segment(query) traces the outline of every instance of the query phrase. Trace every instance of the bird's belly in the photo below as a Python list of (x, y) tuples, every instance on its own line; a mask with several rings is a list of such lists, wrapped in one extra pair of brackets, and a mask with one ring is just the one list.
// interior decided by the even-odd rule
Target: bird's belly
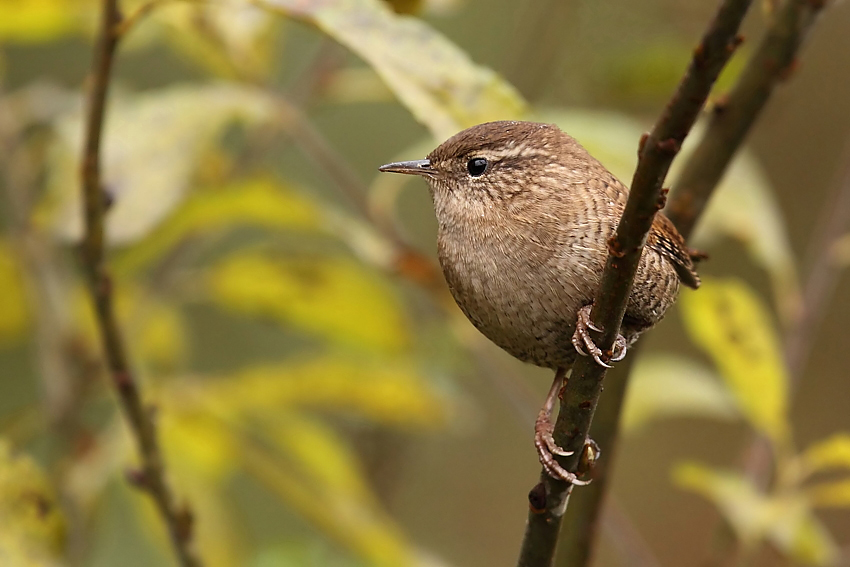
[(540, 366), (553, 368), (570, 365), (577, 354), (571, 342), (578, 309), (589, 301), (589, 297), (580, 296), (575, 289), (565, 286), (571, 280), (564, 274), (556, 274), (550, 264), (536, 265), (524, 264), (509, 255), (479, 250), (477, 255), (457, 257), (441, 249), (440, 258), (446, 279), (456, 303), (477, 329), (498, 346), (520, 360)]

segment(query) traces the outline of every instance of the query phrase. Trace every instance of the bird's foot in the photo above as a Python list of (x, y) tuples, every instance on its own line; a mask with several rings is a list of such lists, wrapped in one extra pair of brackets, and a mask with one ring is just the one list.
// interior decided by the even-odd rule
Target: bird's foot
[(586, 356), (590, 355), (600, 365), (607, 368), (613, 368), (609, 362), (617, 362), (621, 360), (625, 357), (627, 349), (627, 343), (625, 338), (619, 334), (610, 352), (603, 352), (595, 343), (589, 332), (589, 329), (599, 332), (603, 330), (595, 325), (590, 318), (592, 307), (592, 303), (581, 308), (578, 313), (576, 328), (572, 338), (572, 343), (575, 348), (581, 355)]
[[(576, 474), (566, 470), (557, 461), (553, 455), (570, 456), (574, 452), (564, 450), (555, 443), (553, 436), (553, 426), (549, 416), (542, 411), (535, 423), (535, 445), (540, 462), (549, 476), (575, 485), (582, 486), (589, 484), (592, 480), (581, 480)], [(599, 453), (599, 448), (593, 440), (587, 439), (582, 457), (582, 465), (586, 462), (592, 462)], [(581, 470), (589, 470), (589, 466)], [(586, 454), (590, 457), (585, 458)]]

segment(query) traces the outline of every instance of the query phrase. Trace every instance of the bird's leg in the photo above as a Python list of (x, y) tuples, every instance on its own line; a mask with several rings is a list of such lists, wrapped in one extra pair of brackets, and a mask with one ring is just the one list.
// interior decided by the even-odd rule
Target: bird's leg
[(608, 368), (612, 367), (608, 362), (616, 362), (621, 360), (625, 357), (627, 349), (627, 343), (625, 338), (619, 333), (610, 354), (602, 351), (595, 343), (589, 333), (589, 329), (599, 332), (603, 330), (595, 325), (590, 318), (592, 307), (592, 303), (581, 308), (578, 313), (576, 328), (572, 338), (572, 342), (577, 351), (584, 356), (590, 354), (597, 363), (602, 366)]
[[(579, 480), (575, 474), (564, 469), (555, 459), (553, 455), (568, 456), (574, 452), (564, 450), (555, 443), (553, 436), (554, 427), (551, 419), (554, 405), (566, 380), (566, 367), (557, 369), (551, 388), (535, 422), (535, 438), (534, 443), (541, 463), (544, 469), (551, 477), (577, 485), (587, 485), (591, 481)], [(588, 440), (589, 445), (598, 452), (596, 445), (592, 440)]]

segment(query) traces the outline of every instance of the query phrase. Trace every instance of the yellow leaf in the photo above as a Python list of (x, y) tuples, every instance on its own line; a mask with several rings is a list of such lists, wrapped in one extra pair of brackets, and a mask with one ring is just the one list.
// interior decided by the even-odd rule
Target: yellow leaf
[(380, 280), (377, 275), (350, 260), (336, 257), (302, 258), (268, 258), (256, 253), (232, 256), (212, 268), (207, 279), (213, 299), (225, 307), (251, 315), (270, 317), (288, 325), (294, 326), (317, 336), (337, 343), (377, 352), (397, 352), (407, 346), (409, 340), (401, 306), (391, 289)]
[(735, 403), (714, 372), (692, 360), (677, 356), (642, 356), (637, 362), (631, 375), (623, 418), (623, 428), (627, 431), (633, 430), (652, 420), (674, 417), (705, 417), (724, 420), (732, 420), (740, 417)]
[(162, 411), (158, 421), (160, 425), (159, 434), (169, 466), (186, 478), (200, 478), (219, 482), (231, 475), (239, 464), (236, 455), (239, 440), (234, 438), (234, 434), (213, 415), (199, 407), (190, 405), (191, 401), (184, 396), (168, 397), (160, 396)]
[(681, 463), (673, 470), (673, 479), (679, 486), (699, 494), (716, 505), (744, 545), (751, 546), (764, 536), (773, 512), (767, 499), (737, 472), (718, 471), (697, 463)]
[(798, 496), (784, 501), (784, 505), (778, 510), (770, 527), (767, 537), (777, 548), (798, 562), (805, 565), (828, 566), (834, 565), (841, 553), (831, 535), (823, 525), (814, 515), (808, 502)]
[(802, 455), (802, 462), (807, 471), (818, 471), (839, 468), (850, 469), (850, 433), (845, 432), (836, 434), (825, 440), (816, 443), (808, 448)]
[(816, 506), (825, 507), (850, 507), (850, 479), (846, 479), (834, 482), (823, 483), (810, 487), (807, 491), (810, 499)]
[(363, 477), (355, 456), (347, 444), (328, 426), (315, 419), (311, 419), (296, 412), (288, 411), (264, 422), (268, 429), (266, 434), (292, 463), (290, 468), (304, 475), (304, 479), (316, 485), (327, 492), (339, 492), (349, 499), (355, 499), (371, 505), (377, 504)]
[(778, 549), (799, 562), (808, 565), (832, 565), (838, 555), (838, 550), (830, 535), (813, 515), (808, 501), (800, 494), (792, 493), (772, 497), (757, 491), (750, 481), (737, 472), (718, 471), (696, 463), (682, 463), (674, 469), (674, 480), (682, 487), (696, 492), (715, 504), (745, 547), (751, 547), (763, 540), (771, 541)]
[(427, 127), (437, 139), (443, 139), (466, 127), (492, 120), (522, 118), (527, 106), (515, 89), (491, 70), (474, 64), (464, 52), (422, 21), (412, 17), (394, 14), (388, 6), (379, 0), (259, 0), (260, 4), (313, 24), (361, 57), (377, 72), (419, 121)]
[(294, 468), (247, 443), (242, 446), (242, 459), (248, 471), (296, 511), (319, 528), (323, 532), (350, 549), (369, 564), (381, 567), (403, 567), (417, 565), (412, 548), (389, 517), (382, 511), (366, 487), (358, 467), (346, 446), (329, 429), (314, 421), (289, 413), (274, 432), (279, 446), (288, 453)]
[(29, 43), (39, 43), (52, 41), (73, 34), (77, 34), (93, 25), (96, 20), (98, 12), (96, 3), (90, 0), (0, 0), (0, 40), (6, 42)]
[(754, 426), (778, 442), (786, 441), (788, 433), (787, 410), (787, 394), (788, 379), (778, 340), (769, 314), (759, 299), (745, 283), (734, 279), (723, 280), (704, 278), (700, 291), (682, 294), (681, 303), (683, 320), (692, 340), (710, 355), (743, 413)]
[(220, 188), (205, 190), (188, 198), (173, 214), (143, 239), (119, 253), (113, 265), (115, 272), (126, 276), (150, 264), (184, 241), (206, 232), (225, 230), (240, 226), (254, 226), (271, 229), (307, 231), (319, 231), (319, 213), (313, 203), (269, 178), (254, 178), (239, 181)]
[(417, 14), (423, 9), (424, 0), (383, 0), (392, 7), (393, 11), (399, 14)]
[(211, 3), (176, 3), (163, 10), (155, 10), (155, 20), (164, 26), (167, 32), (165, 38), (178, 50), (217, 75), (230, 79), (256, 79), (267, 76), (276, 50), (280, 46), (275, 40), (276, 19), (265, 10), (243, 0), (218, 0)]
[[(114, 287), (115, 307), (121, 331), (126, 336), (128, 344), (134, 345), (134, 353), (139, 356), (139, 362), (150, 366), (155, 370), (171, 371), (184, 360), (187, 349), (187, 338), (186, 323), (182, 314), (176, 306), (165, 303), (157, 297), (145, 294), (139, 287), (130, 282), (122, 281)], [(99, 326), (96, 320), (89, 292), (78, 285), (69, 295), (73, 315), (80, 336), (86, 340), (93, 350), (99, 352), (101, 348)]]
[(65, 522), (57, 499), (47, 477), (31, 458), (13, 454), (8, 444), (0, 438), (0, 557), (5, 565), (25, 567), (39, 567), (58, 566), (65, 535)]
[(158, 369), (167, 371), (172, 370), (184, 360), (187, 349), (186, 342), (186, 323), (177, 307), (159, 302), (148, 302), (144, 306), (143, 322), (138, 332), (138, 337), (134, 342), (138, 349), (140, 356), (144, 357), (145, 361)]
[(10, 246), (6, 241), (0, 239), (0, 315), (0, 345), (11, 342), (21, 338), (26, 334), (30, 323), (30, 315), (27, 308), (28, 304), (22, 272)]
[[(110, 244), (128, 244), (144, 236), (165, 218), (185, 198), (198, 159), (210, 145), (215, 144), (224, 127), (235, 122), (254, 124), (270, 119), (275, 106), (265, 92), (250, 87), (219, 83), (208, 85), (182, 85), (143, 94), (113, 97), (103, 137), (103, 185), (114, 201), (105, 222)], [(60, 237), (77, 241), (82, 231), (82, 212), (78, 182), (81, 124), (80, 112), (76, 112), (58, 121), (57, 127), (58, 139), (52, 150), (49, 172), (49, 198), (40, 212), (40, 220), (49, 224)]]
[(250, 368), (208, 384), (205, 391), (209, 403), (222, 413), (238, 413), (244, 415), (275, 414), (287, 407), (305, 407), (342, 413), (354, 413), (378, 423), (401, 426), (432, 427), (444, 424), (447, 420), (447, 400), (409, 366), (384, 360), (379, 363), (370, 363), (354, 359), (332, 358), (327, 357), (303, 362)]

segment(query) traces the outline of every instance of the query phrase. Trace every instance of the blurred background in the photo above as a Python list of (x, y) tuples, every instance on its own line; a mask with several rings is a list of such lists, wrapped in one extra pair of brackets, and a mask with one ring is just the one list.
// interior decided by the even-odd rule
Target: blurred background
[[(520, 364), (481, 337), (452, 303), (435, 262), (435, 220), (424, 181), (376, 173), (383, 162), (420, 158), (458, 129), (491, 119), (522, 118), (556, 122), (628, 183), (641, 133), (650, 129), (683, 72), (718, 3), (698, 1), (316, 0), (126, 1), (103, 142), (109, 255), (120, 323), (144, 398), (153, 408), (170, 483), (194, 513), (197, 548), (207, 566), (289, 566), (514, 565), (527, 518), (527, 495), (540, 471), (532, 442), (532, 422), (550, 384), (551, 372)], [(595, 565), (712, 565), (719, 546), (734, 547), (746, 565), (850, 565), (850, 332), (850, 231), (846, 213), (850, 181), (850, 4), (828, 4), (790, 74), (772, 98), (709, 208), (693, 242), (711, 256), (701, 267), (704, 289), (683, 295), (661, 325), (646, 336), (630, 389), (609, 502), (598, 545)], [(127, 482), (139, 460), (109, 382), (77, 252), (82, 223), (79, 175), (84, 100), (100, 4), (89, 0), (0, 0), (0, 557), (4, 565), (143, 566), (175, 564), (162, 523), (148, 497)], [(754, 6), (743, 27), (746, 40), (715, 89), (714, 102), (734, 84), (778, 7), (764, 1)], [(769, 440), (773, 482), (762, 488), (746, 480), (747, 449), (758, 435)], [(814, 272), (819, 277), (813, 300), (804, 293)], [(735, 316), (723, 318), (721, 306), (732, 304)], [(729, 525), (737, 543), (723, 539)]]

